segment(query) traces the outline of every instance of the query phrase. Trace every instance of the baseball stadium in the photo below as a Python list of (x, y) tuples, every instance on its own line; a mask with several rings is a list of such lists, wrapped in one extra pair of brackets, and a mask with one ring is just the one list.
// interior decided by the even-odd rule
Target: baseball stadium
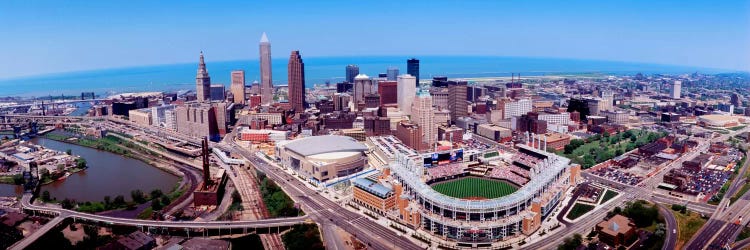
[(441, 238), (472, 246), (488, 246), (495, 242), (519, 240), (535, 232), (540, 227), (542, 222), (564, 197), (565, 192), (576, 180), (580, 167), (570, 167), (570, 160), (526, 145), (517, 145), (518, 151), (505, 151), (498, 149), (501, 156), (486, 162), (476, 159), (464, 161), (460, 151), (450, 153), (450, 160), (443, 161), (438, 152), (427, 158), (422, 155), (406, 154), (398, 154), (394, 162), (389, 165), (390, 174), (403, 189), (400, 199), (408, 200), (409, 208), (417, 208), (419, 217), (419, 228)]

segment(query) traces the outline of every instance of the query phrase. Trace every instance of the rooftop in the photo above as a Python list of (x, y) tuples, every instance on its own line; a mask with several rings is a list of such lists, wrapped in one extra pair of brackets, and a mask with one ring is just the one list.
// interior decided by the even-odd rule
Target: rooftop
[(304, 156), (309, 156), (327, 153), (344, 152), (356, 151), (363, 152), (367, 150), (367, 147), (363, 144), (350, 137), (346, 136), (330, 135), (323, 136), (315, 136), (307, 137), (291, 141), (284, 145), (287, 149)]
[(378, 196), (382, 198), (385, 198), (394, 191), (392, 189), (372, 180), (365, 178), (357, 178), (352, 181), (353, 185), (354, 185), (366, 191)]

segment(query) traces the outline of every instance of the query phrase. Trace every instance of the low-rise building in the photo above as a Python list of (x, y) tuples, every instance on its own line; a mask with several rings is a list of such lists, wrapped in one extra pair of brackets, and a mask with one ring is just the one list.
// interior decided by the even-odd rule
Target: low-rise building
[(146, 126), (150, 126), (152, 123), (152, 119), (150, 110), (146, 109), (136, 109), (134, 110), (129, 110), (128, 113), (129, 120), (139, 125)]
[(596, 225), (596, 230), (598, 233), (599, 240), (611, 246), (616, 247), (620, 245), (626, 244), (630, 240), (636, 235), (635, 224), (632, 220), (624, 216), (618, 214), (607, 220), (602, 221)]
[(388, 211), (394, 208), (396, 204), (396, 199), (393, 188), (367, 178), (357, 178), (351, 181), (354, 187), (353, 196), (353, 201), (373, 211), (383, 215)]

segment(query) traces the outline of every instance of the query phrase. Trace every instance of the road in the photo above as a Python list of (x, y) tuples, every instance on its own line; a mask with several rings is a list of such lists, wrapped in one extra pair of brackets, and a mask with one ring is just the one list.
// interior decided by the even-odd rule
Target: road
[(392, 249), (396, 248), (405, 249), (423, 249), (404, 237), (389, 229), (373, 221), (369, 218), (343, 208), (342, 205), (329, 200), (306, 186), (298, 178), (287, 173), (276, 167), (270, 165), (249, 151), (245, 150), (234, 142), (230, 141), (231, 147), (229, 147), (244, 157), (257, 169), (265, 173), (267, 177), (277, 183), (296, 202), (307, 208), (305, 210), (307, 214), (324, 228), (331, 226), (336, 226), (349, 233), (373, 249)]
[(20, 203), (23, 209), (58, 214), (58, 216), (43, 227), (14, 245), (11, 249), (24, 249), (16, 247), (30, 244), (43, 235), (61, 221), (66, 218), (73, 218), (110, 224), (144, 227), (173, 228), (186, 229), (244, 229), (278, 227), (286, 227), (304, 223), (308, 219), (307, 215), (303, 216), (247, 221), (160, 221), (120, 218), (85, 213), (54, 207), (50, 207), (35, 205), (31, 203), (31, 194), (24, 194)]
[(678, 236), (678, 225), (673, 213), (667, 208), (660, 204), (659, 205), (659, 210), (665, 220), (666, 224), (666, 233), (663, 245), (661, 250), (670, 250), (675, 249), (676, 244)]

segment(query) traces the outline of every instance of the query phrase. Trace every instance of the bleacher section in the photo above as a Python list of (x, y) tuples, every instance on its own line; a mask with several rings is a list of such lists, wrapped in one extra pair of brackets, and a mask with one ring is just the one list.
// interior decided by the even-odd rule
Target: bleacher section
[(451, 177), (467, 173), (466, 172), (466, 168), (464, 164), (458, 163), (454, 163), (450, 164), (442, 165), (436, 167), (428, 168), (427, 171), (429, 176), (430, 176), (429, 180), (443, 179), (441, 178)]
[(495, 167), (486, 175), (490, 178), (505, 180), (520, 186), (522, 186), (527, 183), (529, 179), (522, 176), (517, 173), (513, 172), (510, 167)]

